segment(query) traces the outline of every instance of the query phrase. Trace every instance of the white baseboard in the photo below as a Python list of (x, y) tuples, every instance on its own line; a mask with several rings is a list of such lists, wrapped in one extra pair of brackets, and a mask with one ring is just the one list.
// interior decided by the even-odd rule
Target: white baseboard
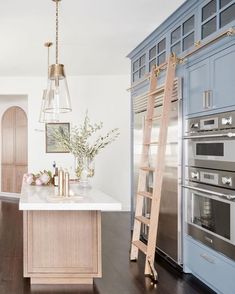
[(2, 198), (6, 198), (10, 199), (8, 198), (13, 199), (20, 199), (20, 194), (18, 193), (12, 193), (4, 192), (0, 192), (0, 197)]

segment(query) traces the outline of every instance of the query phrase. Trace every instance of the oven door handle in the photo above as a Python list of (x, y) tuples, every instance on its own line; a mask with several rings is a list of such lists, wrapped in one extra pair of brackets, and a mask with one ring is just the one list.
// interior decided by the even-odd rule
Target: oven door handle
[(214, 195), (220, 197), (225, 198), (229, 200), (233, 200), (235, 199), (235, 195), (233, 195), (225, 194), (209, 190), (196, 187), (191, 186), (183, 185), (183, 187), (191, 190), (195, 190), (196, 191), (205, 193)]
[(183, 139), (194, 139), (209, 138), (213, 138), (226, 137), (230, 138), (235, 137), (235, 133), (229, 132), (230, 133), (218, 134), (204, 135), (188, 136), (184, 136)]

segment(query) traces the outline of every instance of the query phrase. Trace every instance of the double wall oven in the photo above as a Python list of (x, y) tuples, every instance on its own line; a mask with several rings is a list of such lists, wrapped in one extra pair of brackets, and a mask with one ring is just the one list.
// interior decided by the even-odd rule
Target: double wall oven
[(235, 260), (235, 111), (214, 115), (191, 119), (187, 120), (187, 130), (185, 138), (186, 163), (184, 188), (186, 197), (186, 211), (187, 233), (201, 242)]

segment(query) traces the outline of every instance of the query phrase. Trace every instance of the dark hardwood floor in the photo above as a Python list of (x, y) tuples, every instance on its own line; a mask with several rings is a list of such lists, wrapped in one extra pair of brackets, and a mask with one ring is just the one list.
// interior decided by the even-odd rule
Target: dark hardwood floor
[(144, 277), (143, 273), (144, 265), (144, 259), (141, 253), (138, 262), (129, 262), (130, 233), (130, 214), (125, 212), (117, 213), (103, 213), (102, 219), (103, 275), (103, 279), (96, 279), (93, 286), (68, 286), (64, 285), (56, 286), (30, 286), (29, 279), (24, 279), (23, 276), (22, 212), (18, 211), (18, 202), (12, 201), (0, 200), (0, 294), (12, 294), (45, 293), (49, 294), (60, 293), (70, 293), (89, 294), (93, 293), (108, 294), (143, 294), (147, 293), (168, 294), (199, 294), (214, 293), (190, 275), (185, 275), (178, 272), (163, 260), (159, 259), (156, 265), (159, 276), (159, 282), (154, 288), (149, 279)]

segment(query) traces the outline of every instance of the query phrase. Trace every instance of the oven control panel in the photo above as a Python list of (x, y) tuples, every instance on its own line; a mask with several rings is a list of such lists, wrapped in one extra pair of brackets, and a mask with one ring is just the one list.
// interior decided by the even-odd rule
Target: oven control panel
[(235, 172), (222, 171), (205, 169), (201, 168), (194, 168), (190, 167), (189, 169), (188, 167), (188, 177), (189, 181), (197, 182), (199, 183), (212, 185), (226, 188), (235, 189)]
[(227, 112), (209, 116), (199, 117), (188, 120), (188, 132), (192, 133), (203, 131), (219, 130), (224, 129), (228, 129), (235, 128), (235, 111), (233, 112)]

